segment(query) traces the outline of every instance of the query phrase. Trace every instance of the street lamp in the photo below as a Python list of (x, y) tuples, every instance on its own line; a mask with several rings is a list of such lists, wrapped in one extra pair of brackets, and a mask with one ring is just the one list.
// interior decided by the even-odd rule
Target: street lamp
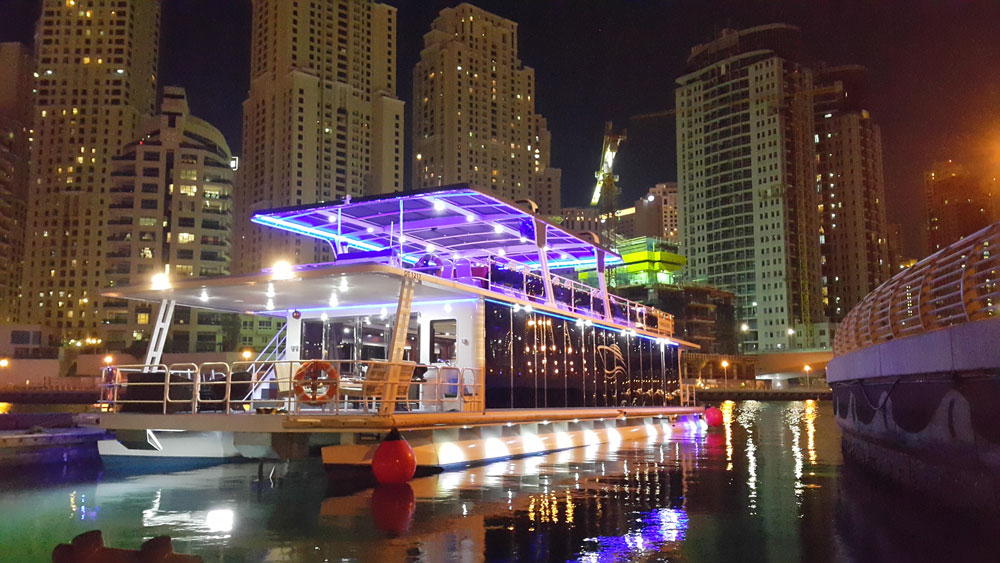
[(724, 370), (724, 376), (726, 384), (727, 389), (728, 387), (728, 370), (729, 362), (726, 360), (724, 360), (720, 363)]
[(806, 374), (807, 384), (808, 387), (811, 384), (810, 379), (810, 373), (812, 369), (810, 365), (809, 366), (808, 364), (804, 366), (804, 370)]

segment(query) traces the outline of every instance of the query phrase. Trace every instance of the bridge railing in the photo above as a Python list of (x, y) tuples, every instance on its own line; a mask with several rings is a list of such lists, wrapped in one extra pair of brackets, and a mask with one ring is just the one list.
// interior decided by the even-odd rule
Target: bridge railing
[(834, 354), (841, 355), (872, 345), (972, 321), (983, 320), (997, 316), (1000, 303), (1000, 223), (996, 223), (944, 248), (894, 276), (873, 291), (854, 307), (840, 324), (834, 341)]

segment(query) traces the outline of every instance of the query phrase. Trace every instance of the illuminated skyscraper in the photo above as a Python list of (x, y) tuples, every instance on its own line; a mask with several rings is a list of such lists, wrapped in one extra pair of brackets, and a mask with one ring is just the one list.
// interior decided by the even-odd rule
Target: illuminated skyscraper
[(812, 73), (804, 64), (799, 29), (785, 24), (772, 24), (739, 31), (724, 30), (714, 41), (693, 47), (686, 72), (676, 82), (678, 180), (682, 254), (688, 257), (687, 278), (706, 282), (737, 295), (737, 317), (748, 325), (743, 341), (745, 351), (770, 351), (827, 346), (831, 335), (822, 315), (819, 247), (819, 222), (813, 129)]
[[(164, 272), (172, 279), (226, 275), (230, 273), (232, 214), (232, 183), (231, 154), (223, 135), (213, 126), (190, 115), (185, 90), (175, 87), (165, 87), (160, 114), (147, 120), (133, 141), (125, 145), (112, 160), (107, 214), (104, 287), (150, 283), (154, 274)], [(158, 308), (143, 302), (107, 299), (104, 304), (106, 328), (103, 339), (114, 349), (125, 348), (136, 341), (149, 341)], [(183, 352), (220, 351), (222, 346), (222, 314), (209, 311), (192, 311), (184, 308), (175, 312), (169, 349)]]
[(111, 157), (134, 136), (137, 128), (155, 108), (159, 37), (160, 4), (158, 0), (44, 0), (36, 34), (36, 70), (31, 171), (29, 183), (25, 261), (21, 322), (42, 324), (56, 329), (64, 338), (96, 335), (104, 320), (97, 295), (104, 277), (106, 212)]
[(327, 201), (353, 196), (397, 191), (402, 188), (403, 162), (403, 102), (396, 98), (396, 8), (364, 0), (253, 0), (250, 97), (243, 104), (243, 140), (241, 170), (236, 188), (237, 241), (234, 268), (241, 272), (253, 272), (280, 259), (302, 264), (332, 259), (330, 246), (259, 226), (250, 223), (252, 213), (262, 209)]
[(29, 143), (32, 110), (31, 106), (33, 81), (32, 77), (33, 61), (30, 50), (20, 43), (1, 43), (0, 48), (0, 324), (14, 323), (18, 318), (23, 266), (24, 223), (26, 207), (30, 152)]
[(466, 182), (514, 200), (528, 198), (537, 203), (539, 214), (554, 215), (561, 213), (561, 170), (550, 167), (550, 137), (545, 119), (535, 112), (535, 74), (533, 69), (522, 65), (517, 52), (517, 24), (465, 3), (452, 8), (443, 9), (424, 38), (424, 48), (413, 72), (413, 182), (417, 188)]
[(814, 97), (815, 111), (816, 188), (821, 195), (822, 230), (821, 239), (824, 297), (827, 318), (837, 323), (869, 293), (889, 277), (891, 268), (886, 221), (880, 128), (871, 117), (867, 108), (866, 69), (857, 65), (825, 68), (816, 73)]

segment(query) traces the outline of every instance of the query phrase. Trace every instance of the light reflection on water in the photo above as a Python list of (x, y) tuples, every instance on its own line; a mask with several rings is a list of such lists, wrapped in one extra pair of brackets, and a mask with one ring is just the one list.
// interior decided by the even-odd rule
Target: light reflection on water
[(18, 517), (0, 519), (0, 561), (45, 561), (55, 544), (91, 529), (102, 529), (107, 545), (136, 548), (145, 539), (161, 534), (172, 535), (177, 552), (199, 554), (207, 561), (490, 561), (569, 560), (582, 562), (648, 560), (695, 561), (863, 561), (865, 539), (858, 530), (871, 530), (862, 507), (873, 490), (862, 482), (851, 490), (839, 485), (840, 441), (829, 403), (722, 403), (724, 427), (706, 432), (686, 427), (669, 437), (580, 448), (420, 478), (403, 487), (368, 488), (354, 475), (326, 479), (320, 466), (279, 463), (270, 479), (257, 483), (257, 464), (236, 464), (169, 474), (126, 476), (57, 473), (44, 483), (24, 477), (0, 479), (0, 513)]

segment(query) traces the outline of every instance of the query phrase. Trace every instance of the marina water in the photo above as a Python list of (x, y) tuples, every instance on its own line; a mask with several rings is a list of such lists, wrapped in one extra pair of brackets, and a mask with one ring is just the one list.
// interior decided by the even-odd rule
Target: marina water
[(692, 425), (667, 439), (597, 446), (508, 461), (415, 479), (408, 487), (373, 487), (367, 475), (326, 475), (318, 463), (242, 463), (141, 475), (98, 464), (5, 473), (0, 482), (0, 561), (48, 561), (54, 546), (88, 530), (101, 529), (108, 546), (134, 548), (152, 536), (171, 535), (177, 552), (203, 556), (205, 561), (587, 561), (863, 561), (990, 560), (1000, 546), (995, 517), (946, 509), (915, 493), (895, 489), (841, 460), (840, 434), (829, 402), (747, 402), (722, 404), (725, 426), (705, 432)]

